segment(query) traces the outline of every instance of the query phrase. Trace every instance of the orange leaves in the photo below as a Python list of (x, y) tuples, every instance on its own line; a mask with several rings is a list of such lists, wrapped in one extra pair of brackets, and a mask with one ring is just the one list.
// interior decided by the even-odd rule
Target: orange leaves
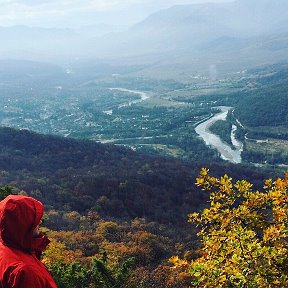
[(285, 207), (282, 208), (280, 207), (276, 209), (273, 209), (274, 213), (273, 214), (273, 219), (276, 224), (282, 223), (286, 223), (286, 226), (288, 222), (288, 218), (287, 205), (285, 209)]
[(67, 263), (68, 264), (74, 261), (76, 261), (83, 256), (80, 250), (72, 251), (68, 249), (67, 248), (64, 243), (58, 241), (54, 239), (53, 238), (50, 244), (49, 243), (48, 249), (45, 250), (43, 259), (42, 260), (43, 263), (48, 266), (54, 263), (59, 262)]
[(271, 242), (279, 240), (281, 238), (283, 238), (283, 227), (280, 227), (280, 228), (274, 225), (271, 225), (271, 226), (264, 230), (263, 241), (266, 242)]
[(283, 179), (277, 178), (275, 182), (275, 187), (280, 190), (282, 191), (287, 189), (288, 183), (287, 179)]

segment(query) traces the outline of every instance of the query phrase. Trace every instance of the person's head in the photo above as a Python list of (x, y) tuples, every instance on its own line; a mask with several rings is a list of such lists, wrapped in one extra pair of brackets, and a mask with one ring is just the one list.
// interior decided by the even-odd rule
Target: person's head
[(35, 245), (35, 236), (39, 236), (39, 228), (38, 226), (43, 216), (44, 211), (44, 207), (42, 203), (31, 197), (18, 195), (10, 195), (0, 202), (0, 236), (1, 240), (4, 245), (20, 249), (29, 250), (33, 250)]

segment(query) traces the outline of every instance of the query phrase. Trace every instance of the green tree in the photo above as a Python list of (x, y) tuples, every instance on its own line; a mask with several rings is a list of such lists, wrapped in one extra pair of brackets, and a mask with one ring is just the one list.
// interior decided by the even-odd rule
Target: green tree
[(53, 276), (59, 288), (64, 288), (68, 287), (73, 288), (95, 288), (93, 287), (102, 288), (130, 288), (126, 285), (134, 264), (134, 259), (130, 257), (116, 266), (109, 265), (107, 252), (103, 250), (101, 254), (101, 258), (92, 258), (82, 263), (75, 260), (75, 252), (66, 249), (65, 245), (63, 243), (52, 241), (51, 245), (44, 253), (43, 261)]
[(12, 191), (12, 187), (8, 186), (4, 186), (0, 187), (0, 200), (2, 200), (8, 196), (9, 195), (13, 194)]

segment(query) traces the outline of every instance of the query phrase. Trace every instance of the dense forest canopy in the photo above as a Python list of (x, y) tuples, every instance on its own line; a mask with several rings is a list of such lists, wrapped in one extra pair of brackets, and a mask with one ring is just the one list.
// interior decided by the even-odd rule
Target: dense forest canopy
[(193, 184), (201, 166), (206, 165), (219, 176), (229, 169), (231, 174), (252, 180), (255, 186), (260, 188), (265, 177), (275, 175), (275, 171), (266, 171), (238, 165), (214, 163), (184, 163), (177, 160), (135, 152), (123, 147), (79, 140), (37, 134), (24, 130), (16, 130), (9, 128), (0, 128), (0, 142), (1, 184), (8, 184), (14, 186), (0, 188), (2, 197), (10, 193), (26, 193), (44, 202), (46, 207), (43, 231), (53, 240), (43, 259), (60, 287), (84, 288), (88, 285), (97, 285), (104, 288), (111, 287), (149, 287), (156, 284), (158, 288), (188, 288), (193, 278), (183, 267), (172, 269), (168, 259), (177, 254), (189, 261), (201, 256), (195, 228), (187, 223), (187, 213), (198, 211), (208, 206), (209, 192), (202, 191)]
[[(252, 90), (245, 93), (242, 93), (238, 103), (237, 103), (235, 111), (235, 115), (244, 125), (249, 127), (270, 126), (287, 126), (288, 122), (288, 118), (287, 114), (288, 108), (287, 94), (288, 78), (287, 79), (288, 72), (285, 73), (285, 78), (277, 81), (274, 79), (270, 85), (265, 87), (258, 87)], [(271, 80), (268, 77), (267, 81)], [(275, 81), (277, 83), (272, 83)]]
[(194, 187), (193, 183), (199, 169), (203, 166), (208, 166), (218, 174), (227, 169), (234, 173), (253, 180), (256, 185), (265, 177), (263, 172), (254, 168), (236, 166), (231, 164), (203, 163), (185, 163), (172, 158), (165, 158), (136, 152), (124, 147), (87, 141), (38, 134), (24, 130), (19, 131), (9, 128), (0, 128), (0, 151), (1, 179), (2, 184), (15, 185), (18, 189), (26, 191), (44, 201), (47, 207), (58, 209), (74, 210), (82, 212), (92, 208), (104, 216), (111, 216), (129, 219), (137, 217), (146, 217), (151, 220), (162, 222), (184, 223), (188, 212), (192, 210), (196, 210), (205, 205), (207, 197)]

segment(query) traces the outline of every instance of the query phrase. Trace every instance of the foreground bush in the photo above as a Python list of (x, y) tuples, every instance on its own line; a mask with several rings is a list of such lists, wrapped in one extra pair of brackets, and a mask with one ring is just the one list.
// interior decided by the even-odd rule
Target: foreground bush
[(131, 269), (133, 265), (133, 259), (129, 259), (122, 263), (122, 265), (117, 268), (108, 266), (104, 255), (102, 259), (92, 259), (90, 263), (86, 264), (75, 262), (68, 263), (64, 261), (57, 261), (47, 264), (48, 268), (53, 276), (59, 288), (64, 288), (68, 287), (73, 288), (95, 288), (93, 287), (102, 288), (117, 288), (132, 287), (126, 285), (128, 278), (131, 273)]
[(266, 180), (263, 192), (252, 190), (252, 184), (244, 180), (240, 180), (235, 183), (226, 175), (220, 178), (210, 177), (208, 169), (202, 169), (200, 175), (195, 184), (210, 192), (210, 207), (199, 213), (193, 213), (189, 215), (189, 221), (196, 224), (200, 228), (198, 234), (202, 242), (201, 256), (192, 261), (182, 260), (176, 256), (169, 259), (175, 266), (187, 268), (193, 279), (192, 285), (199, 287), (239, 287), (256, 288), (277, 287), (281, 288), (288, 287), (288, 246), (287, 242), (288, 232), (288, 217), (287, 200), (288, 172), (283, 179)]

